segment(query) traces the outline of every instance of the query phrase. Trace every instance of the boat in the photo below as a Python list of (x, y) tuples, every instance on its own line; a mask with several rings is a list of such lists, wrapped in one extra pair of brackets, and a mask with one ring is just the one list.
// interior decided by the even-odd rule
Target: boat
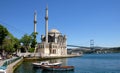
[(61, 62), (53, 63), (45, 62), (41, 62), (39, 63), (32, 63), (33, 65), (33, 67), (37, 67), (48, 66), (59, 66), (63, 63)]
[(6, 73), (6, 66), (1, 66), (0, 69), (0, 73)]
[(74, 66), (42, 66), (43, 71), (44, 70), (55, 71), (67, 71), (74, 70)]

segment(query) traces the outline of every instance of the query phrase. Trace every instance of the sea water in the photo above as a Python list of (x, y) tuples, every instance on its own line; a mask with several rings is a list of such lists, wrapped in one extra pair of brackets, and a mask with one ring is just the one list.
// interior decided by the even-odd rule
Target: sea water
[(82, 56), (81, 57), (67, 58), (58, 59), (48, 60), (50, 62), (54, 62), (61, 61), (62, 63), (62, 65), (68, 65), (72, 66), (71, 65), (75, 67), (74, 71), (45, 71), (39, 68), (35, 68), (32, 66), (32, 62), (24, 62), (13, 72), (16, 73), (120, 73), (120, 53), (112, 53), (110, 54), (85, 54)]

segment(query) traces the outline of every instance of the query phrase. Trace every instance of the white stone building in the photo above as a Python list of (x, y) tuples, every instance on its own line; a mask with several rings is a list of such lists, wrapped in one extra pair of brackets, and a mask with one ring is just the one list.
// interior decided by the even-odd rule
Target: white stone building
[(62, 56), (67, 55), (67, 41), (66, 43), (67, 40), (66, 35), (62, 35), (57, 29), (53, 29), (48, 32), (48, 8), (46, 8), (45, 24), (45, 37), (43, 34), (41, 37), (41, 43), (38, 44), (38, 49), (37, 50), (40, 54), (42, 57), (49, 56)]

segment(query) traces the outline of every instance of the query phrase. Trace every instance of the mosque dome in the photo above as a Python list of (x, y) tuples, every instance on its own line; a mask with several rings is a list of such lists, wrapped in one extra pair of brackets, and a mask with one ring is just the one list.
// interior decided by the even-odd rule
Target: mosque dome
[(60, 33), (57, 29), (53, 29), (48, 32), (50, 33)]
[(56, 37), (60, 35), (61, 33), (56, 29), (51, 29), (48, 33), (50, 36), (54, 36), (55, 34)]

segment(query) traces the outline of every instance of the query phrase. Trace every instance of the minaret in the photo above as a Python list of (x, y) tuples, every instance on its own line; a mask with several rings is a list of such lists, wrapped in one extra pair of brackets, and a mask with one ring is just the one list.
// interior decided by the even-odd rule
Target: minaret
[(37, 14), (35, 10), (34, 15), (34, 33), (36, 33), (36, 28), (37, 18)]
[(45, 30), (46, 38), (45, 39), (47, 44), (48, 42), (48, 5), (46, 8), (45, 21)]

